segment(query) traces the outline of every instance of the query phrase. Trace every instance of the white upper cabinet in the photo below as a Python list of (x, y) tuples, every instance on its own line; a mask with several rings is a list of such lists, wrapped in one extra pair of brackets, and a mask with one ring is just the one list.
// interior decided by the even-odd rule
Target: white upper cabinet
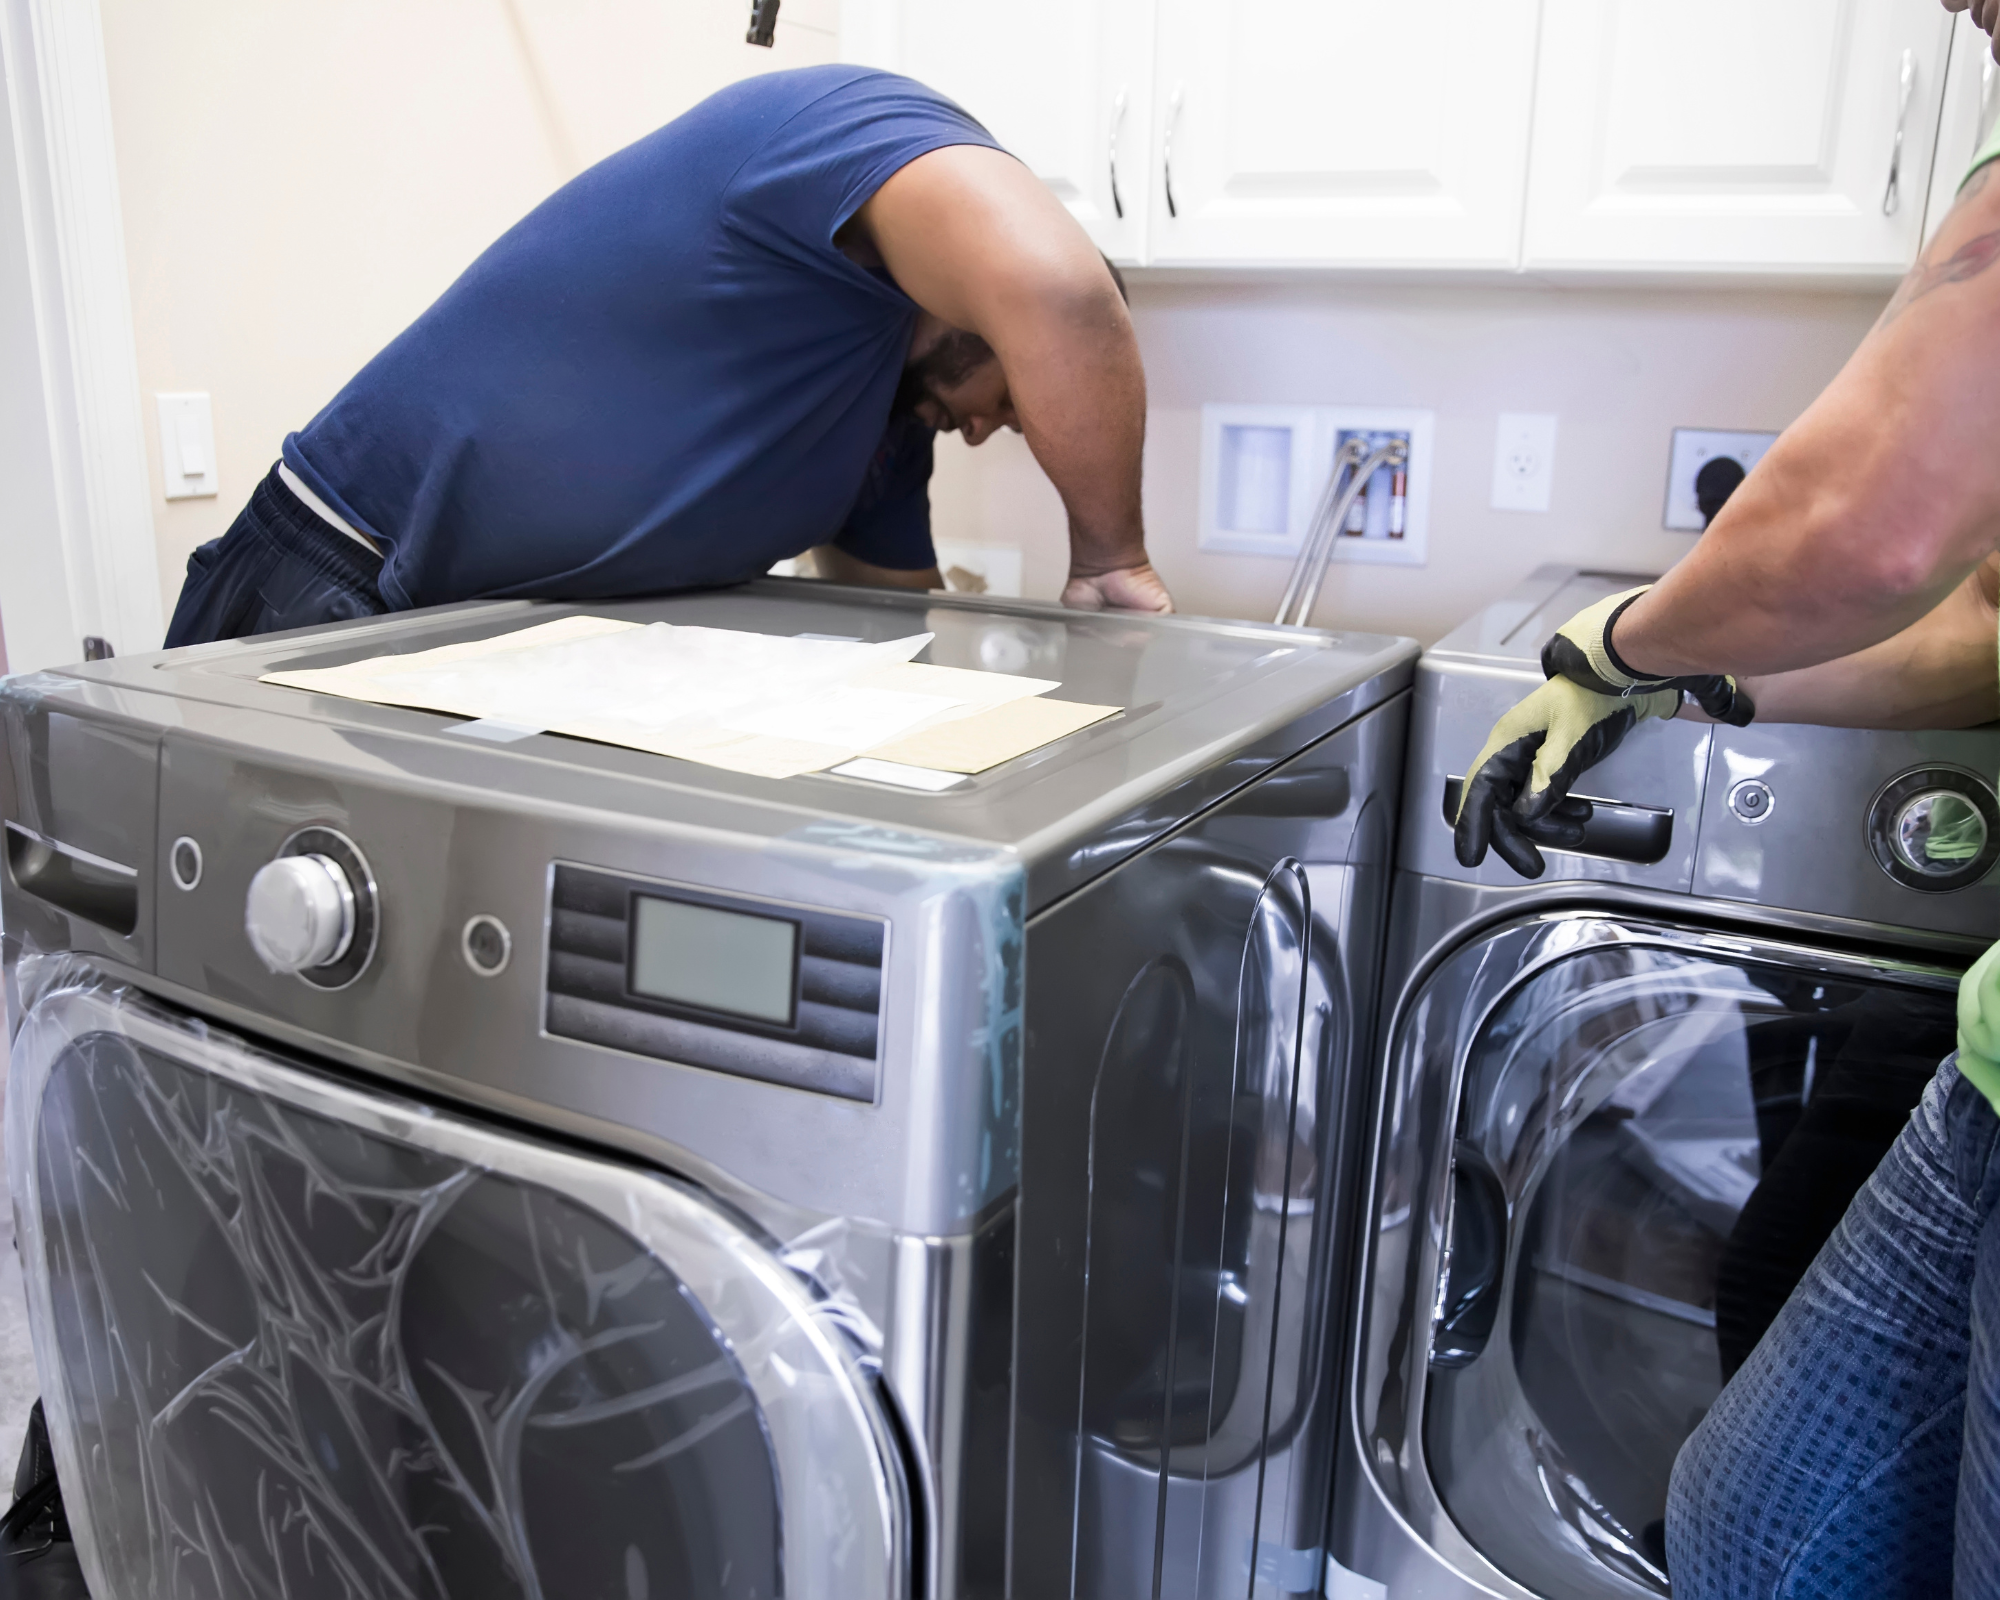
[(1513, 267), (1517, 261), (1533, 85), (1537, 0), (1435, 0), (1427, 5), (1378, 0), (1323, 0), (1280, 6), (1243, 0), (1160, 0), (1150, 260), (1166, 264)]
[(1976, 152), (1983, 146), (2000, 111), (2000, 66), (1993, 57), (1987, 35), (1963, 14), (1955, 22), (1925, 225), (1926, 244), (1947, 217)]
[(904, 73), (948, 95), (977, 118), (1060, 197), (1105, 253), (1125, 263), (1143, 260), (1152, 160), (1148, 137), (1153, 121), (1153, 0), (932, 0), (843, 0), (842, 53), (845, 59)]
[(1523, 266), (1534, 269), (1685, 270), (1893, 275), (1914, 260), (1924, 218), (1952, 19), (1932, 0), (1544, 0)]

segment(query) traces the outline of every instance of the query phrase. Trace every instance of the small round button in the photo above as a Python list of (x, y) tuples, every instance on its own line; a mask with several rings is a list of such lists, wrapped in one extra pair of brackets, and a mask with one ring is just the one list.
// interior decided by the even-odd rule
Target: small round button
[(245, 908), (245, 931), (259, 958), (274, 973), (297, 974), (338, 962), (353, 941), (356, 920), (354, 888), (339, 864), (322, 854), (284, 856), (261, 867), (251, 881)]
[(201, 879), (203, 867), (203, 856), (199, 845), (192, 837), (182, 836), (174, 841), (170, 853), (170, 872), (176, 886), (184, 891), (191, 891), (197, 887)]
[(462, 950), (468, 966), (480, 977), (498, 976), (507, 966), (511, 952), (511, 937), (506, 927), (497, 918), (482, 914), (467, 920), (462, 935)]
[(1759, 779), (1748, 779), (1737, 783), (1728, 793), (1728, 803), (1731, 810), (1742, 822), (1756, 824), (1767, 820), (1774, 808), (1775, 798), (1769, 786)]

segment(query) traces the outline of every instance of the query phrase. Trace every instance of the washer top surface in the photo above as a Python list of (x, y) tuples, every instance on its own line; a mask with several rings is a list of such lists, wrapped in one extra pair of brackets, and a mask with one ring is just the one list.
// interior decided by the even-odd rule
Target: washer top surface
[[(762, 580), (740, 588), (639, 601), (570, 603), (484, 602), (79, 666), (63, 675), (111, 693), (85, 692), (103, 711), (269, 752), (274, 760), (380, 780), (446, 783), (626, 816), (774, 836), (796, 832), (806, 818), (941, 835), (1019, 851), (1031, 871), (1031, 902), (1043, 904), (1409, 684), (1417, 651), (1413, 641), (1381, 635), (1328, 633), (1221, 620), (1070, 612), (1050, 605), (847, 588), (799, 580)], [(874, 641), (933, 632), (920, 662), (1059, 679), (1053, 698), (1121, 706), (1123, 714), (935, 794), (824, 773), (775, 781), (548, 733), (500, 746), (453, 735), (462, 718), (322, 696), (257, 681), (270, 670), (322, 667), (480, 638), (573, 614)]]

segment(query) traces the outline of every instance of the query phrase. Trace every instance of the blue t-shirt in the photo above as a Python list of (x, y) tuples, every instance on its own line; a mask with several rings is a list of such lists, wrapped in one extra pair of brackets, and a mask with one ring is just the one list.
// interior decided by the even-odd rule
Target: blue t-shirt
[(603, 598), (741, 581), (817, 544), (833, 541), (882, 566), (931, 565), (927, 490), (933, 435), (906, 412), (891, 416), (917, 308), (884, 272), (862, 269), (833, 246), (833, 235), (900, 167), (937, 147), (996, 144), (963, 110), (913, 80), (837, 65), (776, 73), (738, 83), (572, 180), (507, 233), (284, 446), (284, 460), (332, 508), (386, 547), (380, 593), (398, 609), (485, 596)]

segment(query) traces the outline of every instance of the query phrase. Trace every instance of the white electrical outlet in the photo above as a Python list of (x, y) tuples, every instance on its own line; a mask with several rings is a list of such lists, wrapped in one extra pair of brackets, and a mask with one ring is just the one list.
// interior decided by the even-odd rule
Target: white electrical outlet
[(1678, 428), (1673, 432), (1664, 527), (1669, 530), (1700, 533), (1708, 524), (1700, 506), (1696, 482), (1703, 468), (1716, 459), (1731, 458), (1747, 477), (1779, 436), (1770, 432), (1725, 431)]
[(1498, 417), (1491, 502), (1494, 509), (1544, 512), (1550, 509), (1558, 417), (1548, 414), (1504, 413)]
[(1203, 407), (1199, 547), (1206, 551), (1296, 558), (1302, 548), (1340, 446), (1356, 436), (1378, 445), (1397, 439), (1405, 445), (1408, 457), (1402, 469), (1379, 468), (1333, 540), (1331, 559), (1366, 564), (1425, 565), (1434, 420), (1432, 412), (1404, 409), (1210, 404)]

